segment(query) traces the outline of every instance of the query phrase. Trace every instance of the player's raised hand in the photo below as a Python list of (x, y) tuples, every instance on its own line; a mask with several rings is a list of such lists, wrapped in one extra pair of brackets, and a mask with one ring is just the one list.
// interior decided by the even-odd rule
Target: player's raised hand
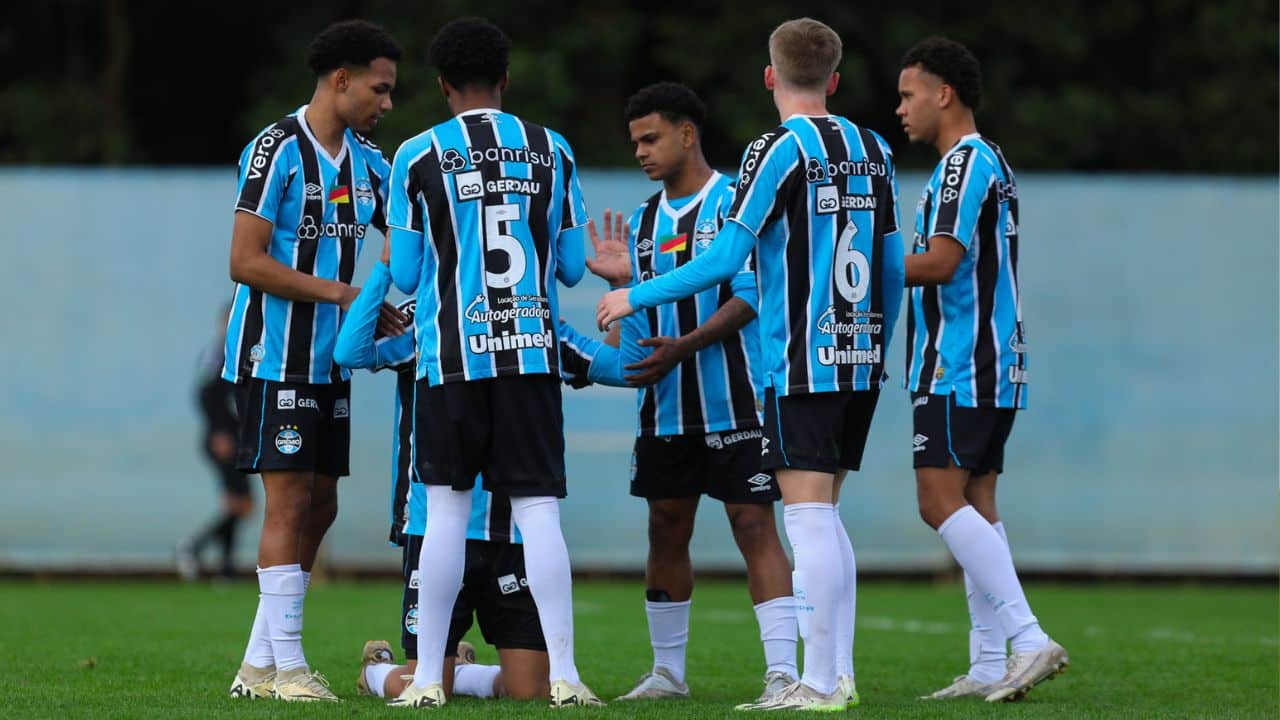
[(589, 270), (615, 287), (628, 283), (632, 278), (632, 272), (628, 246), (630, 234), (629, 224), (623, 222), (622, 213), (613, 213), (606, 208), (603, 219), (604, 231), (602, 238), (593, 219), (589, 219), (587, 229), (593, 247), (594, 257), (587, 259), (586, 263)]
[(633, 313), (634, 309), (629, 301), (630, 288), (624, 288), (611, 291), (604, 296), (597, 305), (597, 311), (596, 315), (598, 328), (602, 331), (607, 331), (612, 323)]

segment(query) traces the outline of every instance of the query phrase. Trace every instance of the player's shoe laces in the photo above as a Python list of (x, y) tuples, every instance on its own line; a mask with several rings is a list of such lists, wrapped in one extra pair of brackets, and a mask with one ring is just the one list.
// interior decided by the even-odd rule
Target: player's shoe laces
[(631, 691), (617, 698), (617, 701), (644, 699), (686, 699), (690, 697), (690, 692), (686, 683), (677, 681), (668, 669), (660, 666), (651, 672), (645, 674)]
[(201, 569), (199, 559), (192, 545), (187, 541), (182, 541), (175, 546), (175, 561), (179, 575), (184, 581), (191, 582), (196, 580), (200, 577)]
[(848, 675), (841, 675), (837, 677), (837, 687), (839, 692), (843, 693), (846, 703), (845, 705), (846, 709), (851, 709), (860, 705), (860, 697), (856, 688), (855, 677)]
[(369, 666), (377, 664), (394, 663), (394, 656), (390, 644), (383, 640), (370, 640), (363, 645), (362, 656), (356, 687), (359, 695), (376, 695), (369, 686), (366, 677), (366, 671)]
[(554, 709), (578, 706), (602, 706), (606, 705), (583, 683), (574, 685), (562, 680), (557, 680), (551, 685), (549, 706)]
[(391, 700), (386, 704), (392, 707), (413, 708), (417, 709), (441, 707), (446, 704), (446, 698), (441, 684), (434, 683), (424, 687), (419, 687), (410, 683), (397, 698)]
[(783, 711), (840, 712), (846, 710), (847, 698), (842, 689), (838, 688), (830, 694), (823, 694), (800, 682), (796, 682), (766, 701), (757, 703), (739, 705), (734, 709), (748, 711)]
[(775, 670), (767, 672), (764, 677), (764, 690), (755, 703), (746, 703), (745, 705), (766, 703), (774, 697), (798, 682), (796, 678), (784, 672)]
[(1013, 701), (1019, 700), (1027, 694), (1034, 686), (1063, 672), (1069, 664), (1069, 659), (1064, 648), (1051, 639), (1047, 645), (1036, 651), (1012, 654), (1007, 660), (1007, 674), (984, 699), (988, 702)]
[(263, 668), (258, 668), (247, 663), (242, 663), (228, 694), (233, 698), (275, 698), (274, 683), (276, 674), (274, 665)]
[(956, 677), (950, 685), (927, 695), (920, 696), (920, 700), (941, 700), (971, 697), (985, 697), (995, 690), (999, 683), (984, 683), (971, 679), (967, 674)]
[(476, 652), (474, 647), (471, 643), (464, 641), (460, 641), (457, 646), (455, 664), (459, 666), (473, 664), (476, 662)]
[(338, 702), (339, 698), (329, 689), (329, 682), (320, 673), (311, 671), (306, 665), (295, 669), (282, 671), (276, 674), (274, 686), (275, 697), (290, 702), (312, 702), (319, 701)]

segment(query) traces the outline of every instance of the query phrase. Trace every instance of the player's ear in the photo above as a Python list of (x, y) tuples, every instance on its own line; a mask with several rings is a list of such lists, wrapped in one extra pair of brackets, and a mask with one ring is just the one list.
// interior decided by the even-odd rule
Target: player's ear
[(776, 82), (775, 77), (774, 70), (771, 64), (765, 66), (764, 73), (764, 85), (766, 90), (773, 91)]
[(950, 106), (954, 98), (954, 90), (950, 85), (944, 82), (939, 84), (937, 95), (937, 100), (939, 108), (944, 109)]
[(697, 140), (697, 130), (695, 125), (689, 121), (685, 121), (681, 124), (682, 140), (682, 146), (687, 149), (693, 147)]
[(504, 72), (502, 77), (499, 81), (497, 85), (497, 90), (501, 92), (505, 91), (508, 85), (509, 79), (509, 73)]
[(344, 92), (350, 87), (351, 75), (347, 68), (340, 67), (331, 73), (330, 80), (333, 88), (339, 92)]
[(826, 95), (831, 96), (835, 93), (839, 83), (840, 76), (838, 72), (833, 72), (828, 81), (826, 89)]

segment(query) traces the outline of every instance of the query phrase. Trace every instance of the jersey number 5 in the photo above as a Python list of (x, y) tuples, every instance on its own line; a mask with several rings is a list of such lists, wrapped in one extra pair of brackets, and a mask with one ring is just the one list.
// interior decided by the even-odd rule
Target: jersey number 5
[(849, 222), (838, 239), (833, 269), (837, 289), (843, 298), (854, 305), (861, 302), (868, 292), (871, 278), (867, 256), (853, 247), (853, 241), (857, 231), (856, 224)]
[[(523, 246), (517, 238), (504, 232), (509, 229), (508, 222), (520, 220), (520, 206), (516, 204), (503, 204), (484, 207), (486, 251), (498, 251), (507, 254), (507, 270), (500, 272), (486, 271), (487, 284), (494, 288), (509, 288), (517, 284), (523, 277), (526, 269), (526, 258)], [(486, 256), (486, 268), (488, 264)]]

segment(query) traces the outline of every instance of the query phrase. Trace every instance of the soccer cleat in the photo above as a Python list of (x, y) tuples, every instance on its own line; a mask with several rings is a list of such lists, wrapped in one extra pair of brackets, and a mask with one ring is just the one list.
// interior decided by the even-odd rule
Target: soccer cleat
[(690, 692), (687, 684), (676, 680), (669, 670), (664, 667), (658, 667), (651, 672), (645, 674), (631, 691), (617, 698), (617, 701), (644, 699), (686, 699), (690, 697)]
[(394, 663), (394, 656), (389, 643), (383, 640), (366, 641), (363, 647), (361, 664), (356, 685), (357, 690), (360, 695), (377, 695), (369, 687), (366, 678), (366, 671), (369, 666), (377, 664)]
[(398, 697), (389, 701), (387, 705), (392, 707), (413, 708), (417, 709), (442, 707), (447, 701), (441, 684), (434, 683), (424, 687), (419, 687), (410, 682)]
[(563, 680), (558, 680), (551, 684), (549, 706), (554, 709), (578, 706), (602, 706), (606, 705), (583, 683), (573, 685)]
[(992, 690), (985, 698), (986, 702), (1016, 701), (1024, 697), (1036, 685), (1061, 673), (1070, 664), (1065, 648), (1050, 639), (1048, 644), (1039, 650), (1013, 654), (1008, 658), (1006, 676), (993, 686)]
[(842, 689), (838, 688), (830, 694), (823, 694), (803, 683), (797, 681), (765, 702), (739, 705), (734, 709), (748, 711), (783, 711), (838, 712), (844, 711), (847, 706), (847, 698)]
[(312, 671), (305, 665), (295, 669), (280, 671), (275, 675), (274, 692), (276, 698), (289, 702), (314, 702), (319, 701), (338, 702), (339, 698), (330, 691), (328, 681), (320, 673)]
[(796, 678), (782, 671), (768, 671), (764, 677), (764, 690), (755, 703), (748, 703), (743, 705), (757, 704), (766, 703), (775, 696), (798, 682)]
[(247, 663), (242, 663), (229, 692), (230, 697), (251, 699), (264, 698), (274, 698), (275, 667), (258, 668)]
[(459, 641), (456, 651), (455, 665), (467, 665), (476, 663), (476, 652), (474, 647), (471, 643), (464, 641)]
[(853, 676), (843, 675), (837, 676), (837, 690), (843, 694), (846, 700), (846, 709), (851, 709), (860, 705), (860, 697), (857, 691), (855, 679)]
[(192, 545), (187, 541), (182, 541), (175, 547), (175, 560), (179, 576), (185, 581), (189, 582), (197, 580), (200, 576), (201, 570), (199, 558)]
[(955, 699), (969, 697), (985, 697), (995, 690), (999, 683), (983, 683), (972, 679), (967, 675), (962, 675), (955, 678), (951, 684), (928, 695), (920, 696), (920, 700), (938, 700)]

